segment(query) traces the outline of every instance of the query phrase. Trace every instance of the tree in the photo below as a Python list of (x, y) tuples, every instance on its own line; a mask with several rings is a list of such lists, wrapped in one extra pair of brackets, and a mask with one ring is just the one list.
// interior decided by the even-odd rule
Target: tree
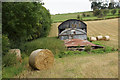
[(50, 28), (51, 22), (51, 17), (49, 11), (44, 7), (43, 7), (41, 3), (31, 2), (5, 2), (4, 4), (3, 2), (2, 13), (3, 14), (2, 17), (3, 21), (2, 19), (3, 28), (2, 26), (3, 32), (3, 34), (7, 34), (10, 41), (13, 45), (12, 44), (13, 48), (14, 48), (18, 47), (20, 44), (28, 40), (32, 40), (37, 38), (47, 36), (48, 33)]
[(115, 9), (110, 12), (114, 15), (115, 15), (116, 11), (116, 9)]
[(91, 9), (93, 9), (93, 11), (97, 9), (101, 9), (102, 2), (92, 2), (91, 5)]
[(114, 3), (109, 3), (108, 9), (111, 9), (115, 8), (114, 5)]
[(77, 15), (77, 19), (80, 20), (80, 15)]
[(102, 4), (101, 9), (107, 9), (108, 4), (107, 3), (103, 3), (103, 6)]

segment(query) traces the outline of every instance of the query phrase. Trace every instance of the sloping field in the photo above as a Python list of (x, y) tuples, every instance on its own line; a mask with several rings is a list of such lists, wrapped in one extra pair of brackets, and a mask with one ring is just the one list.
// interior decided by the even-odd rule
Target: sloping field
[[(21, 74), (15, 77), (20, 78), (118, 78), (118, 52), (113, 52), (115, 53), (101, 54), (93, 54), (75, 55), (69, 56), (62, 58), (55, 58), (55, 62), (53, 68), (52, 68), (48, 70), (39, 70), (41, 71), (36, 70), (32, 70), (27, 63), (26, 69), (28, 69), (21, 73)], [(117, 48), (118, 42), (118, 19), (112, 19), (108, 20), (94, 21), (89, 21), (85, 22), (88, 26), (88, 36), (108, 35), (112, 38), (111, 39), (110, 41), (100, 41), (101, 43), (112, 46)], [(49, 37), (54, 37), (58, 36), (58, 25), (61, 23), (53, 23), (52, 25), (52, 29), (51, 29)]]
[[(35, 71), (30, 69), (28, 70), (30, 71), (25, 71), (20, 75), (15, 77), (24, 78), (117, 78), (118, 76), (118, 53), (116, 52), (114, 53), (102, 54), (98, 54), (94, 55), (96, 54), (81, 55), (77, 55), (65, 57), (63, 58), (55, 59), (55, 63), (53, 67), (54, 68), (52, 68), (48, 70)], [(27, 65), (26, 68), (29, 68)]]
[[(107, 45), (112, 46), (116, 48), (118, 48), (118, 18), (114, 19), (103, 20), (97, 21), (85, 21), (85, 22), (87, 25), (87, 30), (88, 34), (87, 32), (88, 37), (93, 36), (97, 36), (101, 35), (106, 36), (104, 35), (109, 35), (111, 40), (109, 41), (99, 41), (102, 43)], [(52, 26), (49, 36), (50, 37), (54, 37), (58, 36), (58, 25), (61, 23), (53, 23)]]

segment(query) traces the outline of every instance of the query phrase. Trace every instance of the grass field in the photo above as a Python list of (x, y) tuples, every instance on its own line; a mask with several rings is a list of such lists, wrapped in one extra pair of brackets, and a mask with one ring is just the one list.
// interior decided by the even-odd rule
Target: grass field
[(31, 70), (28, 64), (26, 68), (27, 68), (30, 70), (25, 71), (19, 75), (15, 77), (24, 78), (117, 78), (118, 76), (118, 53), (116, 52), (113, 53), (103, 54), (94, 54), (78, 55), (74, 55), (62, 58), (55, 59), (55, 62), (53, 68), (49, 69), (50, 70), (45, 70), (37, 71)]
[[(114, 19), (103, 20), (95, 21), (84, 21), (87, 25), (87, 33), (88, 37), (92, 36), (96, 36), (103, 35), (103, 36), (108, 35), (110, 36), (110, 41), (100, 41), (100, 43), (105, 44), (109, 46), (111, 46), (117, 48), (118, 48), (118, 18)], [(62, 23), (53, 23), (51, 29), (49, 36), (50, 37), (54, 37), (58, 36), (58, 26)]]
[[(20, 75), (14, 77), (24, 78), (118, 78), (118, 52), (111, 52), (113, 53), (96, 54), (82, 54), (70, 55), (66, 57), (60, 58), (55, 58), (55, 62), (53, 67), (51, 69), (47, 70), (43, 70), (37, 71), (39, 70), (33, 70), (30, 68), (28, 62), (26, 67), (27, 69), (28, 70), (24, 70)], [(100, 41), (101, 44), (103, 44), (116, 48), (118, 48), (118, 18), (114, 19), (105, 20), (95, 21), (88, 21), (84, 22), (87, 24), (88, 31), (87, 35), (90, 37), (91, 36), (105, 35), (109, 35), (110, 37), (110, 41)], [(58, 35), (58, 25), (61, 23), (53, 23), (52, 26), (49, 36), (50, 37), (57, 37)], [(38, 43), (38, 42), (43, 40), (39, 39), (32, 42), (33, 43)], [(45, 41), (44, 39), (43, 41)]]
[[(51, 17), (53, 22), (60, 22), (70, 19), (77, 19), (77, 15), (79, 15), (83, 18), (82, 19), (86, 21), (87, 20), (91, 20), (89, 21), (93, 20), (102, 19), (113, 18), (118, 17), (118, 10), (120, 9), (116, 9), (117, 11), (115, 15), (111, 14), (111, 11), (114, 9), (110, 9), (108, 14), (107, 15), (107, 16), (102, 17), (104, 18), (99, 18), (95, 16), (93, 16), (93, 12), (92, 11), (84, 12), (71, 13), (61, 14), (52, 15)], [(83, 17), (82, 14), (85, 13), (86, 15), (90, 15), (90, 17)]]

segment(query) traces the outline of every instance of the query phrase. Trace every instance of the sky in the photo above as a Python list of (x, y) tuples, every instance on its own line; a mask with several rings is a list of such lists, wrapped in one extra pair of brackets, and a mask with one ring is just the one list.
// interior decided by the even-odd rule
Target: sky
[(45, 6), (48, 10), (49, 8), (50, 13), (53, 14), (57, 14), (68, 13), (81, 12), (87, 11), (91, 11), (91, 2), (88, 0), (42, 0), (44, 1), (41, 1), (45, 3), (44, 8)]

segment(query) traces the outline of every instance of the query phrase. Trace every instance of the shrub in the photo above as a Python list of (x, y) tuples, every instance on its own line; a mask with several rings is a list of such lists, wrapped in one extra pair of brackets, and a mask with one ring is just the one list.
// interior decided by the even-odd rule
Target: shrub
[(103, 17), (103, 13), (100, 13), (98, 16), (98, 18), (102, 18)]
[(86, 17), (86, 14), (84, 13), (81, 15), (84, 17)]
[(101, 10), (97, 9), (93, 11), (93, 15), (95, 16), (99, 16), (102, 12)]
[(104, 9), (103, 12), (104, 16), (106, 16), (109, 12), (109, 10)]
[(3, 58), (3, 63), (2, 63), (4, 67), (5, 67), (9, 66), (14, 65), (18, 62), (16, 56), (16, 54), (7, 53)]
[(120, 15), (120, 10), (118, 10), (118, 15)]
[(77, 15), (77, 19), (80, 20), (80, 15)]
[(90, 52), (92, 48), (91, 47), (90, 45), (86, 46), (85, 45), (85, 50), (86, 52)]
[(10, 43), (8, 38), (7, 35), (2, 35), (2, 54), (4, 57), (5, 53), (7, 53), (10, 48)]
[(115, 15), (116, 11), (116, 9), (115, 9), (110, 12), (114, 15)]

